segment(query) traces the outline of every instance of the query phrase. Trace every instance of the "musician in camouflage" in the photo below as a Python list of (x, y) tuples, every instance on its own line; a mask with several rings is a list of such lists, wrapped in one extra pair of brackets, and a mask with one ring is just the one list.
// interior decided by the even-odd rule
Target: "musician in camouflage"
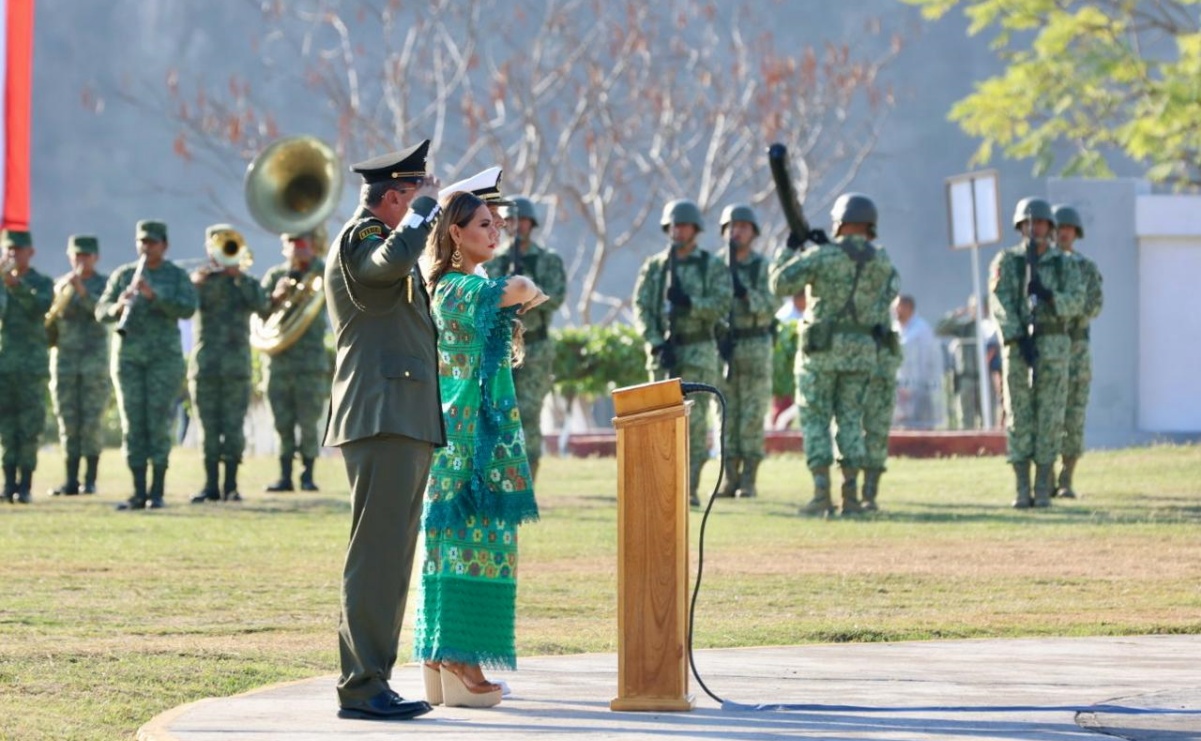
[[(835, 241), (805, 249), (781, 249), (771, 269), (770, 285), (778, 297), (788, 296), (807, 288), (810, 298), (800, 336), (801, 351), (797, 357), (798, 394), (807, 463), (814, 481), (814, 497), (799, 511), (802, 515), (826, 517), (836, 512), (831, 498), (830, 467), (834, 461), (830, 424), (835, 421), (843, 477), (841, 511), (842, 515), (859, 515), (863, 509), (858, 497), (858, 474), (865, 464), (863, 398), (870, 378), (877, 368), (878, 343), (887, 339), (890, 323), (889, 308), (898, 291), (897, 275), (887, 255), (873, 244), (878, 213), (871, 199), (859, 193), (845, 193), (836, 200), (831, 214), (835, 233)], [(804, 239), (799, 235), (789, 235), (789, 247), (800, 247)]]
[(753, 249), (753, 243), (760, 234), (760, 226), (755, 212), (749, 205), (737, 204), (724, 208), (720, 220), (721, 232), (728, 245), (720, 255), (730, 271), (733, 295), (732, 307), (719, 346), (724, 367), (723, 382), (720, 386), (726, 401), (725, 435), (722, 442), (725, 476), (717, 495), (725, 497), (755, 497), (757, 470), (764, 456), (764, 420), (771, 395), (773, 334), (776, 299), (768, 285), (768, 261)]
[(0, 447), (5, 479), (4, 498), (6, 502), (27, 503), (31, 502), (32, 476), (37, 464), (37, 454), (45, 420), (47, 378), (49, 374), (48, 344), (44, 318), (51, 304), (53, 293), (53, 281), (30, 266), (35, 251), (29, 231), (5, 230), (0, 236), (0, 246), (9, 262), (3, 277), (3, 291), (7, 297), (0, 334)]
[[(154, 220), (138, 221), (135, 234), (140, 261), (123, 265), (113, 272), (97, 305), (96, 316), (100, 322), (116, 323), (119, 331), (114, 333), (110, 367), (120, 411), (124, 453), (132, 475), (134, 490), (131, 498), (117, 506), (119, 510), (156, 509), (164, 506), (165, 479), (172, 442), (172, 410), (184, 380), (185, 364), (178, 321), (192, 316), (197, 306), (197, 293), (186, 272), (164, 257), (169, 245), (166, 223)], [(148, 467), (152, 478), (147, 486)]]
[[(634, 288), (635, 325), (646, 342), (648, 370), (653, 381), (677, 376), (686, 381), (718, 385), (720, 375), (715, 330), (730, 310), (733, 294), (729, 270), (721, 259), (696, 245), (704, 226), (699, 206), (688, 200), (674, 200), (665, 205), (660, 225), (670, 239), (669, 248), (651, 256), (643, 263)], [(690, 504), (699, 507), (698, 485), (701, 471), (709, 453), (707, 442), (711, 402), (697, 402), (690, 415), (689, 426), (690, 458), (689, 462)]]
[(554, 314), (566, 299), (566, 275), (562, 259), (558, 254), (532, 240), (532, 231), (540, 225), (533, 202), (528, 198), (516, 197), (504, 215), (513, 240), (497, 250), (493, 259), (483, 265), (489, 276), (495, 278), (507, 274), (526, 275), (548, 295), (547, 301), (523, 314), (520, 318), (524, 326), (524, 359), (521, 365), (512, 370), (531, 472), (536, 478), (543, 447), (541, 413), (545, 397), (551, 390), (554, 379), (552, 369), (556, 346), (549, 333)]
[(1063, 440), (1061, 448), (1062, 464), (1054, 494), (1066, 498), (1075, 498), (1076, 494), (1073, 482), (1075, 468), (1084, 451), (1084, 425), (1092, 377), (1090, 338), (1090, 324), (1100, 313), (1103, 305), (1102, 276), (1095, 262), (1076, 250), (1076, 242), (1084, 237), (1083, 223), (1079, 213), (1070, 205), (1058, 205), (1053, 208), (1057, 228), (1057, 246), (1075, 262), (1083, 285), (1084, 296), (1081, 314), (1070, 323), (1068, 332), (1071, 342)]
[[(109, 357), (109, 330), (95, 319), (95, 306), (107, 283), (108, 276), (95, 270), (99, 257), (98, 238), (90, 235), (74, 235), (69, 238), (67, 251), (73, 270), (55, 283), (55, 305), (57, 311), (49, 327), (56, 343), (50, 352), (52, 401), (58, 425), (60, 443), (65, 456), (66, 481), (51, 491), (53, 495), (95, 494), (99, 457), (102, 451), (102, 418), (111, 396), (112, 388), (108, 373)], [(79, 475), (81, 460), (87, 462), (82, 487)]]
[[(990, 308), (1002, 336), (1008, 447), (1007, 459), (1014, 469), (1016, 486), (1015, 508), (1050, 507), (1053, 466), (1062, 445), (1071, 344), (1069, 329), (1083, 311), (1084, 293), (1076, 263), (1051, 243), (1054, 218), (1051, 207), (1044, 199), (1026, 198), (1018, 202), (1013, 217), (1014, 228), (1022, 233), (1022, 242), (997, 254), (990, 267)], [(1032, 494), (1030, 473), (1031, 462), (1036, 468)]]

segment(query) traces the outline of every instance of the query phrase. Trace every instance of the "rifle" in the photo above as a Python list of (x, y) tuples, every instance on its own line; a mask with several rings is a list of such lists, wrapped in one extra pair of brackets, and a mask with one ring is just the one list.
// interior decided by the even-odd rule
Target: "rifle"
[(664, 334), (664, 342), (654, 349), (659, 359), (659, 366), (670, 377), (674, 377), (678, 367), (678, 358), (676, 352), (676, 347), (678, 338), (677, 323), (677, 311), (674, 305), (668, 297), (672, 290), (678, 283), (677, 265), (678, 259), (676, 254), (679, 244), (673, 241), (669, 246), (668, 260), (665, 264), (665, 275), (663, 283), (664, 288), (662, 297), (664, 312), (667, 318), (667, 328)]
[[(733, 381), (734, 369), (733, 359), (735, 347), (734, 331), (735, 327), (735, 305), (736, 297), (727, 316), (727, 328), (724, 337), (719, 341), (718, 346), (719, 355), (725, 364), (724, 376), (726, 381)], [(734, 286), (736, 295), (741, 284), (736, 267), (737, 262), (735, 254), (738, 244), (731, 238), (728, 242), (728, 266), (732, 283)]]
[(786, 145), (780, 143), (772, 143), (767, 150), (770, 170), (777, 190), (777, 194), (790, 232), (787, 245), (793, 249), (800, 249), (808, 240), (820, 245), (828, 243), (828, 238), (822, 229), (813, 230), (805, 217), (803, 208), (797, 196), (789, 170)]
[(1038, 357), (1037, 347), (1034, 337), (1034, 318), (1038, 303), (1038, 297), (1030, 289), (1037, 277), (1037, 263), (1038, 259), (1036, 243), (1034, 237), (1034, 223), (1031, 210), (1027, 209), (1026, 220), (1029, 235), (1027, 239), (1025, 255), (1026, 275), (1025, 288), (1029, 311), (1029, 320), (1026, 325), (1023, 337), (1018, 340), (1019, 350), (1033, 373)]

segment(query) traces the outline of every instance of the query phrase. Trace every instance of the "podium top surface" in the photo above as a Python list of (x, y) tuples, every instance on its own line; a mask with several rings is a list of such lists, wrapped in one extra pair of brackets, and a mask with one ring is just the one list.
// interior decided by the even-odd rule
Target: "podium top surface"
[(612, 394), (616, 415), (620, 417), (683, 405), (684, 398), (679, 378), (672, 378), (613, 390)]

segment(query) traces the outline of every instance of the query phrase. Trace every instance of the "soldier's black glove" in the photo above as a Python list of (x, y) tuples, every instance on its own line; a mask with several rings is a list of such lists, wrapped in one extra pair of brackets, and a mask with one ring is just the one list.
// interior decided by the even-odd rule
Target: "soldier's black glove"
[(786, 241), (786, 248), (793, 250), (797, 250), (802, 249), (807, 239), (807, 235), (803, 234), (798, 235), (797, 233), (790, 231)]
[(1038, 353), (1035, 338), (1029, 335), (1024, 335), (1017, 340), (1019, 351), (1028, 366), (1033, 367), (1038, 359)]
[(1029, 295), (1036, 296), (1039, 301), (1050, 303), (1053, 299), (1053, 294), (1051, 290), (1044, 285), (1036, 274), (1030, 281), (1027, 288)]
[(673, 305), (682, 308), (690, 308), (692, 304), (691, 300), (688, 294), (682, 289), (678, 283), (673, 282), (667, 292), (667, 298)]
[(819, 228), (811, 230), (807, 236), (807, 240), (812, 242), (817, 245), (824, 245), (829, 243), (829, 239), (824, 230)]
[(668, 341), (652, 347), (652, 352), (660, 368), (669, 371), (675, 368), (677, 363), (677, 359), (674, 345)]
[(739, 299), (744, 299), (748, 296), (748, 291), (745, 285), (739, 280), (735, 280), (733, 284), (733, 292), (735, 297)]

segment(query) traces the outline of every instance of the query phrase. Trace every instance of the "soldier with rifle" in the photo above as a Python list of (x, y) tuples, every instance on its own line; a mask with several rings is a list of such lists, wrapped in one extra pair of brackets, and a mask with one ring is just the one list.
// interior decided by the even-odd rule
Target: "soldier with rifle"
[[(660, 225), (670, 240), (669, 248), (650, 257), (642, 265), (634, 290), (635, 325), (646, 342), (651, 381), (677, 377), (688, 381), (716, 385), (720, 374), (715, 330), (718, 324), (730, 311), (732, 298), (730, 272), (721, 260), (697, 245), (698, 236), (704, 229), (700, 208), (691, 200), (674, 200), (665, 205)], [(701, 470), (708, 455), (707, 437), (709, 428), (708, 409), (699, 405), (690, 417), (690, 504), (699, 506), (698, 486)]]
[[(1009, 462), (1014, 468), (1017, 494), (1012, 506), (1019, 509), (1051, 506), (1053, 466), (1062, 445), (1071, 343), (1070, 330), (1084, 309), (1084, 292), (1076, 263), (1051, 244), (1051, 233), (1055, 226), (1052, 208), (1045, 200), (1027, 197), (1018, 202), (1013, 215), (1014, 228), (1022, 233), (1022, 242), (997, 254), (990, 267), (990, 307), (1005, 344), (1003, 362)], [(1036, 467), (1032, 496), (1030, 463)]]
[(717, 496), (755, 497), (757, 468), (764, 457), (764, 420), (771, 393), (771, 366), (776, 300), (768, 285), (768, 261), (753, 249), (753, 243), (761, 233), (756, 213), (748, 204), (729, 205), (723, 210), (720, 220), (721, 231), (728, 244), (726, 255), (733, 291), (733, 300), (719, 348), (725, 368), (723, 390), (727, 407), (724, 438), (722, 443), (725, 477)]

